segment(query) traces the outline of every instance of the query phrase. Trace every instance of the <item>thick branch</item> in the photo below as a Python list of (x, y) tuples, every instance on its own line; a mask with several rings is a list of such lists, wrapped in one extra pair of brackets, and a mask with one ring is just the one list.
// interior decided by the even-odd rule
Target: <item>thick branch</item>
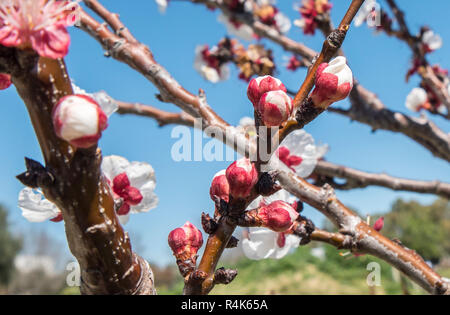
[(20, 96), (25, 102), (46, 163), (46, 168), (51, 175), (52, 181), (47, 181), (40, 187), (48, 199), (55, 203), (62, 212), (64, 219), (70, 250), (77, 259), (81, 268), (81, 292), (87, 294), (129, 294), (154, 293), (152, 273), (147, 263), (132, 252), (129, 238), (120, 225), (115, 214), (114, 202), (107, 184), (100, 171), (101, 153), (96, 147), (78, 150), (58, 138), (54, 132), (51, 115), (53, 107), (61, 97), (73, 93), (69, 77), (63, 60), (40, 58), (31, 52), (17, 51), (14, 58), (9, 63), (12, 80)]
[[(327, 177), (330, 181), (324, 180), (335, 188), (342, 190), (348, 190), (356, 188), (364, 188), (370, 186), (382, 186), (393, 190), (410, 191), (420, 193), (426, 193), (435, 194), (450, 199), (450, 184), (437, 181), (420, 181), (393, 177), (386, 174), (369, 173), (353, 169), (343, 166), (324, 161), (319, 161), (315, 169), (314, 173), (323, 176)], [(345, 184), (338, 184), (332, 179), (335, 177), (346, 179)]]

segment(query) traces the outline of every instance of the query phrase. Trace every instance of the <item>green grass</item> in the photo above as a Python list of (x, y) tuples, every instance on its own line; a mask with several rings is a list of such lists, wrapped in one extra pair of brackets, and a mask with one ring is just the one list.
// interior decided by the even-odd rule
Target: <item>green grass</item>
[[(326, 260), (321, 260), (311, 255), (309, 247), (302, 247), (293, 253), (280, 260), (271, 260), (253, 261), (242, 257), (237, 264), (229, 265), (225, 264), (225, 267), (238, 269), (238, 276), (230, 285), (217, 285), (210, 294), (221, 294), (225, 295), (234, 294), (242, 295), (263, 294), (385, 294), (403, 294), (398, 274), (385, 262), (370, 256), (354, 257), (350, 255), (343, 258), (334, 248), (326, 247)], [(381, 286), (371, 290), (367, 284), (366, 279), (371, 271), (366, 269), (369, 262), (376, 262), (380, 264)], [(158, 288), (158, 294), (181, 294), (183, 286), (181, 280), (171, 288)], [(407, 281), (408, 291), (412, 294), (426, 294), (423, 290)]]

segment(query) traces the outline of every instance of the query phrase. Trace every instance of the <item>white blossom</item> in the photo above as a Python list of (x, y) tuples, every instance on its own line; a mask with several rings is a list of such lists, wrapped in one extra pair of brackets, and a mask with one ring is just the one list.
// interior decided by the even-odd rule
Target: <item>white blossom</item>
[(165, 13), (168, 5), (168, 0), (155, 0), (156, 3), (158, 7), (158, 9), (162, 14)]
[(18, 207), (22, 210), (22, 214), (28, 221), (33, 222), (42, 222), (56, 218), (61, 213), (57, 206), (45, 198), (40, 190), (34, 190), (31, 188), (26, 187), (20, 191), (18, 199)]
[[(123, 157), (114, 155), (110, 156), (104, 157), (101, 167), (103, 173), (109, 181), (112, 187), (115, 177), (121, 174), (126, 173), (131, 186), (139, 190), (139, 191), (142, 196), (142, 200), (137, 204), (129, 204), (129, 212), (122, 214), (118, 213), (119, 217), (122, 221), (127, 221), (130, 213), (135, 214), (135, 213), (146, 212), (156, 207), (158, 203), (158, 198), (154, 192), (156, 185), (156, 181), (154, 171), (150, 164), (143, 162), (130, 162)], [(122, 197), (115, 194), (116, 199)]]
[[(130, 162), (125, 158), (118, 156), (108, 156), (104, 158), (101, 166), (103, 173), (109, 181), (111, 187), (116, 176), (120, 174), (125, 173), (129, 181), (131, 187), (136, 188), (143, 197), (138, 204), (128, 204), (130, 210), (125, 214), (117, 213), (121, 223), (124, 224), (128, 221), (130, 214), (135, 213), (146, 212), (156, 207), (158, 203), (158, 198), (154, 192), (156, 185), (154, 170), (150, 164), (143, 162)], [(40, 190), (34, 190), (28, 187), (19, 192), (18, 205), (22, 210), (22, 214), (29, 222), (42, 222), (57, 218), (61, 213), (57, 206), (45, 198)], [(122, 197), (112, 191), (116, 200)], [(128, 200), (124, 200), (125, 205)]]
[(428, 99), (426, 91), (422, 88), (415, 88), (411, 90), (411, 91), (408, 95), (405, 102), (405, 106), (412, 111), (416, 111), (415, 112), (419, 111), (422, 106), (426, 103)]
[(361, 26), (367, 19), (373, 10), (379, 8), (380, 6), (377, 2), (376, 0), (366, 0), (358, 12), (354, 19), (354, 25), (357, 27)]
[[(249, 259), (258, 260), (271, 258), (274, 259), (281, 259), (293, 249), (298, 247), (300, 240), (297, 236), (290, 234), (278, 233), (265, 228), (250, 228), (249, 231), (248, 236), (242, 240), (242, 248), (244, 253)], [(279, 246), (280, 242), (280, 238), (284, 238), (281, 242), (283, 246)]]
[[(205, 79), (213, 83), (218, 83), (216, 82), (227, 80), (230, 75), (230, 70), (228, 66), (224, 64), (218, 69), (212, 68), (214, 67), (209, 66), (202, 53), (206, 46), (197, 46), (195, 52), (194, 69)], [(213, 53), (217, 48), (215, 45), (211, 50)]]
[(226, 28), (229, 35), (234, 36), (235, 36), (244, 40), (251, 41), (255, 39), (253, 29), (249, 26), (245, 24), (241, 23), (233, 23), (228, 17), (221, 13), (218, 17), (218, 21), (223, 24), (224, 24)]
[[(269, 166), (273, 169), (283, 170), (287, 172), (294, 171), (299, 177), (308, 177), (314, 170), (317, 164), (317, 161), (325, 155), (328, 150), (328, 145), (316, 145), (313, 137), (304, 130), (297, 130), (288, 135), (282, 142), (279, 148), (275, 154), (273, 154), (269, 162)], [(291, 163), (286, 164), (287, 161), (282, 158), (280, 159), (282, 150), (288, 148), (289, 156), (296, 158), (297, 162), (290, 164)]]
[(434, 33), (432, 30), (427, 30), (422, 36), (422, 42), (432, 51), (436, 50), (441, 48), (443, 43), (442, 39), (439, 35)]

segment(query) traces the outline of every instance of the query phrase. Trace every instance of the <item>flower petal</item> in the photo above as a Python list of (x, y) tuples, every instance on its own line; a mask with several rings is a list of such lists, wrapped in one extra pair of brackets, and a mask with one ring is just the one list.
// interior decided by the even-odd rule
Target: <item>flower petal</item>
[(22, 210), (22, 214), (28, 221), (33, 222), (43, 222), (49, 220), (58, 216), (60, 212), (57, 206), (45, 198), (40, 191), (31, 189), (27, 187), (22, 190), (19, 194), (18, 203), (19, 208)]

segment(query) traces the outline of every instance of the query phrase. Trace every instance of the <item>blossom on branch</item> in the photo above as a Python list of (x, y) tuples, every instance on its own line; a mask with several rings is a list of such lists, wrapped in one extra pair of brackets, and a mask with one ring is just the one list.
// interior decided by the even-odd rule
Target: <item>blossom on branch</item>
[[(292, 229), (281, 232), (276, 232), (267, 228), (261, 227), (250, 227), (244, 235), (242, 242), (242, 247), (245, 255), (250, 259), (257, 260), (270, 258), (275, 259), (281, 259), (293, 249), (298, 247), (301, 239), (292, 233)], [(258, 197), (248, 206), (247, 210), (266, 206), (277, 201), (283, 201), (291, 205), (293, 209), (297, 210), (297, 202), (295, 197), (285, 190), (282, 189), (277, 192), (267, 197)], [(299, 215), (293, 213), (294, 216)]]
[(52, 116), (55, 133), (62, 139), (68, 142), (75, 147), (80, 148), (88, 148), (96, 145), (98, 141), (101, 137), (102, 133), (108, 126), (107, 122), (108, 118), (98, 103), (89, 96), (76, 94), (74, 95), (69, 95), (60, 99), (58, 103), (53, 110)]
[(40, 190), (36, 190), (27, 187), (20, 191), (18, 199), (18, 205), (22, 212), (22, 216), (31, 222), (43, 222), (49, 220), (54, 222), (58, 222), (62, 220), (61, 212), (56, 205), (45, 198)]
[(325, 155), (328, 150), (328, 145), (317, 146), (313, 137), (304, 130), (297, 130), (288, 135), (281, 143), (275, 154), (273, 154), (269, 162), (270, 167), (275, 170), (281, 170), (287, 172), (294, 172), (299, 176), (305, 178), (312, 174), (319, 160)]
[(4, 90), (8, 88), (12, 85), (11, 78), (11, 76), (7, 74), (1, 73), (0, 74), (0, 90)]
[(130, 162), (126, 159), (122, 157), (113, 155), (104, 157), (102, 163), (101, 168), (104, 175), (107, 179), (113, 193), (115, 201), (122, 205), (116, 211), (122, 224), (127, 222), (130, 214), (145, 212), (156, 207), (158, 203), (158, 199), (154, 191), (156, 184), (154, 170), (150, 164), (143, 162)]
[(429, 109), (431, 106), (428, 100), (427, 92), (422, 88), (415, 88), (411, 90), (411, 91), (408, 95), (405, 102), (406, 107), (412, 111), (417, 112), (421, 110), (422, 109)]
[(279, 32), (283, 34), (287, 33), (291, 27), (291, 22), (288, 17), (287, 17), (276, 8), (273, 4), (268, 1), (261, 1), (254, 12), (257, 17), (261, 23), (270, 26), (274, 28)]
[(421, 40), (423, 49), (425, 53), (429, 53), (441, 48), (443, 43), (442, 38), (437, 34), (436, 34), (431, 30), (427, 28), (423, 28), (422, 31)]
[(216, 46), (210, 49), (209, 49), (207, 45), (202, 46), (197, 46), (195, 53), (194, 68), (198, 72), (207, 80), (213, 83), (226, 80), (229, 78), (230, 70), (226, 63), (229, 61), (229, 58), (223, 58), (219, 55), (219, 51), (220, 47)]
[[(377, 2), (376, 0), (366, 0), (358, 12), (354, 19), (354, 23), (356, 27), (357, 27), (361, 26), (364, 22), (373, 23), (377, 20), (377, 9), (381, 7), (380, 6)], [(368, 25), (371, 26), (373, 25)]]
[[(137, 213), (149, 211), (157, 205), (158, 199), (154, 192), (156, 184), (153, 168), (148, 164), (144, 162), (130, 162), (123, 157), (115, 156), (109, 156), (103, 158), (101, 166), (103, 173), (106, 177), (112, 191), (115, 201), (121, 205), (116, 212), (121, 223), (124, 224), (128, 221), (130, 213)], [(30, 222), (43, 222), (49, 220), (55, 222), (60, 222), (63, 218), (60, 209), (53, 203), (45, 198), (40, 190), (26, 187), (19, 193), (18, 204), (22, 211), (22, 215)]]
[(311, 94), (311, 97), (315, 106), (323, 108), (328, 108), (331, 104), (344, 99), (349, 95), (353, 87), (353, 75), (351, 70), (347, 65), (345, 57), (340, 56), (327, 63), (322, 63), (318, 68), (316, 75), (315, 88)]
[(66, 57), (70, 42), (70, 37), (66, 28), (74, 24), (78, 7), (78, 1), (32, 0), (0, 0), (0, 44), (9, 47), (17, 47), (21, 49), (34, 49), (40, 56), (54, 59)]
[(293, 249), (299, 247), (300, 240), (298, 237), (292, 234), (278, 233), (266, 228), (250, 228), (248, 233), (245, 233), (242, 243), (242, 248), (245, 256), (252, 260), (271, 259), (281, 259)]
[(240, 22), (234, 18), (230, 18), (226, 16), (223, 14), (219, 14), (218, 19), (219, 22), (225, 25), (228, 34), (239, 38), (247, 41), (251, 41), (255, 39), (256, 35), (251, 27), (245, 24)]
[(250, 81), (251, 77), (255, 75), (263, 76), (266, 75), (272, 75), (275, 70), (275, 64), (273, 60), (272, 51), (269, 49), (265, 49), (263, 45), (249, 45), (248, 49), (246, 49), (242, 46), (237, 46), (234, 52), (234, 61), (238, 68), (240, 69), (239, 78), (245, 81)]
[(302, 18), (294, 21), (294, 25), (295, 25), (303, 30), (304, 34), (314, 35), (319, 23), (324, 17), (328, 17), (331, 9), (333, 5), (327, 0), (303, 0), (300, 8), (293, 7), (298, 10)]

